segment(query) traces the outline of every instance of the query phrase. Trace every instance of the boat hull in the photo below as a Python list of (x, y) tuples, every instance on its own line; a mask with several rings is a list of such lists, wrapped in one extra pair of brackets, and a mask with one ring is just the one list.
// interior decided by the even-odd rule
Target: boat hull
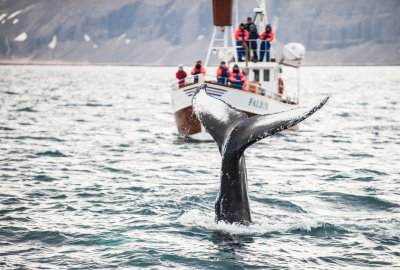
[[(285, 100), (278, 100), (275, 98), (262, 95), (234, 88), (233, 87), (212, 82), (205, 82), (207, 85), (207, 93), (212, 96), (226, 102), (237, 109), (245, 113), (249, 116), (264, 114), (270, 114), (292, 109), (297, 107), (297, 104), (292, 104)], [(204, 131), (199, 120), (195, 115), (192, 108), (191, 103), (193, 95), (197, 87), (204, 83), (196, 83), (181, 87), (172, 91), (172, 105), (175, 117), (175, 120), (179, 135), (184, 137)]]
[(185, 137), (186, 137), (193, 134), (200, 133), (202, 128), (201, 129), (201, 124), (198, 118), (194, 114), (192, 106), (187, 107), (179, 110), (174, 113), (175, 117), (175, 120), (179, 135)]

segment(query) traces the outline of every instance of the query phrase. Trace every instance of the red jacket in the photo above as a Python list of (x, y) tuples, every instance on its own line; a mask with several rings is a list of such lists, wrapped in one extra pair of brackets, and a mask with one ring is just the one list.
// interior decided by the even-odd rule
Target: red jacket
[(260, 36), (260, 39), (266, 41), (266, 42), (270, 42), (274, 40), (275, 39), (275, 35), (274, 32), (270, 31), (272, 32), (266, 33), (267, 32), (262, 32)]
[(176, 74), (176, 78), (180, 81), (178, 82), (179, 86), (181, 86), (185, 84), (185, 82), (184, 78), (188, 77), (187, 76), (187, 73), (184, 71), (178, 71)]
[(241, 28), (237, 28), (235, 31), (234, 36), (237, 41), (247, 41), (249, 39), (249, 35), (248, 31), (244, 29), (244, 30), (239, 29)]

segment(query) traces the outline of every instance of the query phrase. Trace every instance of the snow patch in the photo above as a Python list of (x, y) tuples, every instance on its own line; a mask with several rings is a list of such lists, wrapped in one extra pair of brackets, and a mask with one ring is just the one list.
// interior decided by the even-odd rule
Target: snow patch
[(20, 21), (19, 20), (17, 17), (16, 19), (14, 19), (12, 23), (15, 24), (16, 24)]
[(28, 35), (24, 32), (22, 33), (16, 37), (15, 36), (14, 41), (19, 42), (23, 42), (27, 39)]
[(9, 15), (7, 19), (10, 20), (15, 17), (19, 15), (19, 14), (23, 12), (23, 9), (19, 10)]
[(58, 36), (54, 35), (51, 41), (48, 45), (48, 46), (50, 49), (54, 49), (56, 47), (57, 43), (57, 37)]
[(125, 42), (125, 44), (130, 44), (131, 42), (131, 40), (130, 39), (126, 39)]
[(7, 13), (4, 13), (0, 15), (0, 21), (2, 21), (7, 15)]
[(204, 39), (204, 35), (199, 35), (197, 38), (198, 42), (199, 41)]
[(94, 49), (98, 48), (98, 45), (97, 44), (93, 44), (92, 46)]
[(123, 34), (118, 37), (118, 40), (124, 39), (127, 35), (126, 33)]
[(90, 36), (85, 33), (84, 36), (84, 38), (86, 42), (90, 42), (91, 40)]
[(0, 23), (5, 24), (6, 20), (4, 20)]

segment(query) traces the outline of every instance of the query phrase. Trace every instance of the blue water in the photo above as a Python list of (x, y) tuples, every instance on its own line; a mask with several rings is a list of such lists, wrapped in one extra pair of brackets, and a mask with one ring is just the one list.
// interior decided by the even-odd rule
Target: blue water
[(168, 83), (176, 68), (128, 67), (0, 66), (0, 269), (85, 269), (136, 268), (167, 269), (171, 268), (218, 269), (264, 268), (285, 269), (353, 269), (371, 267), (393, 268), (400, 267), (400, 67), (307, 67), (302, 70), (302, 104), (311, 104), (329, 95), (331, 99), (323, 109), (302, 123), (299, 130), (287, 132), (264, 140), (250, 147), (246, 153), (253, 224), (248, 227), (214, 223), (214, 203), (219, 187), (220, 157), (215, 143), (187, 143), (177, 137), (171, 106)]

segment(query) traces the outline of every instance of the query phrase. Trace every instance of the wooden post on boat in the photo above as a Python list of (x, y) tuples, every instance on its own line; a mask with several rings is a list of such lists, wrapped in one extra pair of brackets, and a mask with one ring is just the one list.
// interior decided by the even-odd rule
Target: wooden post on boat
[(244, 72), (246, 77), (248, 76), (249, 72), (248, 64), (249, 56), (249, 49), (247, 43), (244, 41), (242, 41), (242, 45), (245, 49), (245, 68)]

